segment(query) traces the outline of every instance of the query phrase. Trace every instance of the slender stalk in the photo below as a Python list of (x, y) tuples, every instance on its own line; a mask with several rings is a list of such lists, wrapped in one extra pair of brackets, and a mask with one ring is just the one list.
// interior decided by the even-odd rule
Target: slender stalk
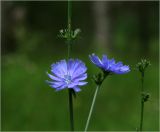
[[(68, 30), (69, 36), (67, 40), (68, 50), (68, 61), (70, 57), (71, 43), (72, 39), (71, 41), (71, 2), (72, 1), (68, 0)], [(70, 89), (68, 89), (69, 99), (69, 106), (70, 120), (70, 130), (73, 131), (74, 131), (74, 122), (73, 109), (73, 105), (72, 90)]]
[(71, 31), (71, 0), (68, 0), (68, 30)]
[(90, 111), (88, 116), (87, 121), (85, 128), (85, 132), (87, 131), (90, 121), (91, 116), (93, 111), (93, 109), (97, 95), (98, 91), (100, 87), (100, 85), (97, 85), (94, 95), (91, 106)]
[(74, 131), (74, 123), (73, 110), (73, 104), (72, 93), (71, 89), (68, 90), (69, 94), (69, 104), (70, 118), (70, 127), (71, 131)]
[(140, 123), (140, 131), (144, 130), (143, 129), (143, 120), (144, 106), (144, 101), (143, 97), (144, 87), (144, 73), (142, 73), (141, 77), (142, 75), (141, 82), (141, 110)]
[(69, 40), (67, 44), (68, 50), (68, 61), (70, 57), (71, 45), (70, 41)]
[(142, 131), (143, 127), (143, 118), (144, 106), (144, 102), (142, 100), (141, 105), (141, 113), (140, 126), (140, 131)]
[(71, 0), (68, 0), (68, 25), (67, 26), (69, 35), (67, 39), (68, 51), (68, 60), (70, 56), (71, 44)]

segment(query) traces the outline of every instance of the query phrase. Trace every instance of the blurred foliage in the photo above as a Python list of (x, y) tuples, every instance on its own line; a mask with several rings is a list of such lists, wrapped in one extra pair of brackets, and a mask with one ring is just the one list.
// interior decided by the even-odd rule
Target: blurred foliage
[[(2, 1), (2, 77), (2, 130), (7, 131), (48, 131), (69, 130), (68, 95), (66, 90), (57, 93), (44, 82), (48, 79), (46, 72), (50, 70), (50, 65), (54, 62), (67, 57), (67, 44), (62, 40), (57, 37), (58, 31), (65, 28), (67, 23), (67, 2), (58, 2), (46, 1), (36, 2), (32, 1), (24, 2), (16, 2)], [(132, 70), (129, 74), (123, 75), (115, 75), (107, 78), (101, 89), (97, 98), (96, 104), (89, 128), (89, 130), (110, 130), (127, 130), (134, 131), (139, 126), (140, 114), (140, 75), (135, 69), (134, 65), (144, 57), (153, 64), (147, 69), (144, 84), (146, 91), (151, 94), (150, 100), (145, 104), (144, 119), (144, 130), (153, 131), (159, 131), (159, 94), (158, 90), (159, 72), (158, 56), (159, 50), (159, 39), (158, 31), (159, 17), (158, 6), (159, 2), (153, 1), (149, 2), (108, 2), (109, 8), (109, 20), (111, 23), (112, 32), (111, 33), (111, 42), (109, 52), (105, 52), (110, 58), (113, 57), (117, 60), (120, 60), (131, 66)], [(79, 93), (75, 101), (74, 99), (75, 125), (76, 130), (83, 130), (85, 125), (91, 102), (95, 88), (95, 84), (91, 79), (94, 74), (99, 72), (99, 69), (92, 65), (88, 57), (89, 54), (96, 53), (101, 56), (104, 50), (108, 51), (108, 47), (97, 48), (100, 43), (93, 44), (95, 33), (95, 27), (92, 7), (94, 2), (77, 2), (73, 2), (73, 13), (72, 17), (74, 29), (78, 27), (81, 29), (81, 38), (72, 45), (71, 57), (78, 58), (85, 62), (88, 68), (88, 85), (82, 88), (82, 92)], [(147, 22), (145, 31), (141, 26)], [(141, 18), (144, 12), (147, 17), (141, 20)], [(142, 36), (147, 32), (149, 37), (146, 38)], [(145, 11), (140, 13), (141, 9)]]

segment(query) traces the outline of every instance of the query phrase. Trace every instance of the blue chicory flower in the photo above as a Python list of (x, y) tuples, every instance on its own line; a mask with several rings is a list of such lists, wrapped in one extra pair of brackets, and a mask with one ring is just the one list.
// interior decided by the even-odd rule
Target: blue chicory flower
[(52, 74), (47, 73), (48, 75), (52, 80), (53, 81), (48, 81), (47, 79), (47, 82), (51, 87), (56, 89), (56, 91), (58, 91), (67, 88), (71, 88), (76, 92), (78, 92), (82, 90), (78, 87), (84, 85), (88, 83), (83, 81), (87, 78), (87, 74), (86, 71), (87, 69), (85, 65), (81, 60), (75, 59), (69, 59), (66, 63), (66, 60), (62, 60), (58, 62), (51, 65), (51, 72)]
[(129, 72), (130, 70), (129, 66), (125, 65), (124, 66), (122, 62), (120, 62), (116, 63), (114, 59), (108, 59), (106, 55), (104, 55), (102, 56), (102, 60), (100, 60), (98, 56), (97, 57), (94, 53), (91, 55), (89, 55), (89, 57), (92, 62), (93, 63), (98, 67), (104, 71), (109, 73), (120, 74), (124, 74)]

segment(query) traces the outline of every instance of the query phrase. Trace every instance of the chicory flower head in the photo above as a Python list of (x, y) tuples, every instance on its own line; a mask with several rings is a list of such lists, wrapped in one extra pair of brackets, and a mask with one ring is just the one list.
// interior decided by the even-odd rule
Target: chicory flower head
[(93, 63), (98, 67), (104, 71), (104, 72), (118, 74), (124, 74), (129, 72), (130, 70), (129, 66), (125, 65), (124, 66), (122, 62), (120, 62), (116, 63), (114, 59), (108, 59), (106, 55), (104, 55), (102, 56), (102, 60), (98, 59), (100, 58), (94, 54), (90, 55), (89, 56), (89, 57), (92, 62)]
[(87, 71), (87, 69), (85, 65), (81, 60), (75, 59), (69, 59), (66, 63), (66, 60), (62, 60), (58, 62), (51, 65), (51, 72), (52, 74), (47, 73), (48, 75), (52, 80), (53, 81), (47, 81), (47, 82), (51, 87), (56, 89), (56, 91), (58, 91), (66, 88), (70, 88), (77, 92), (81, 91), (82, 90), (78, 87), (84, 85), (88, 82), (84, 82), (84, 81), (87, 77), (86, 69)]

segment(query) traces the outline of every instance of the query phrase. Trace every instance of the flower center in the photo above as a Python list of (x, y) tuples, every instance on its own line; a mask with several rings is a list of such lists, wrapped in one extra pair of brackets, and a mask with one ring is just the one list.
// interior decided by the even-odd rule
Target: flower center
[(64, 75), (65, 81), (68, 85), (69, 84), (71, 83), (71, 76), (69, 75)]

